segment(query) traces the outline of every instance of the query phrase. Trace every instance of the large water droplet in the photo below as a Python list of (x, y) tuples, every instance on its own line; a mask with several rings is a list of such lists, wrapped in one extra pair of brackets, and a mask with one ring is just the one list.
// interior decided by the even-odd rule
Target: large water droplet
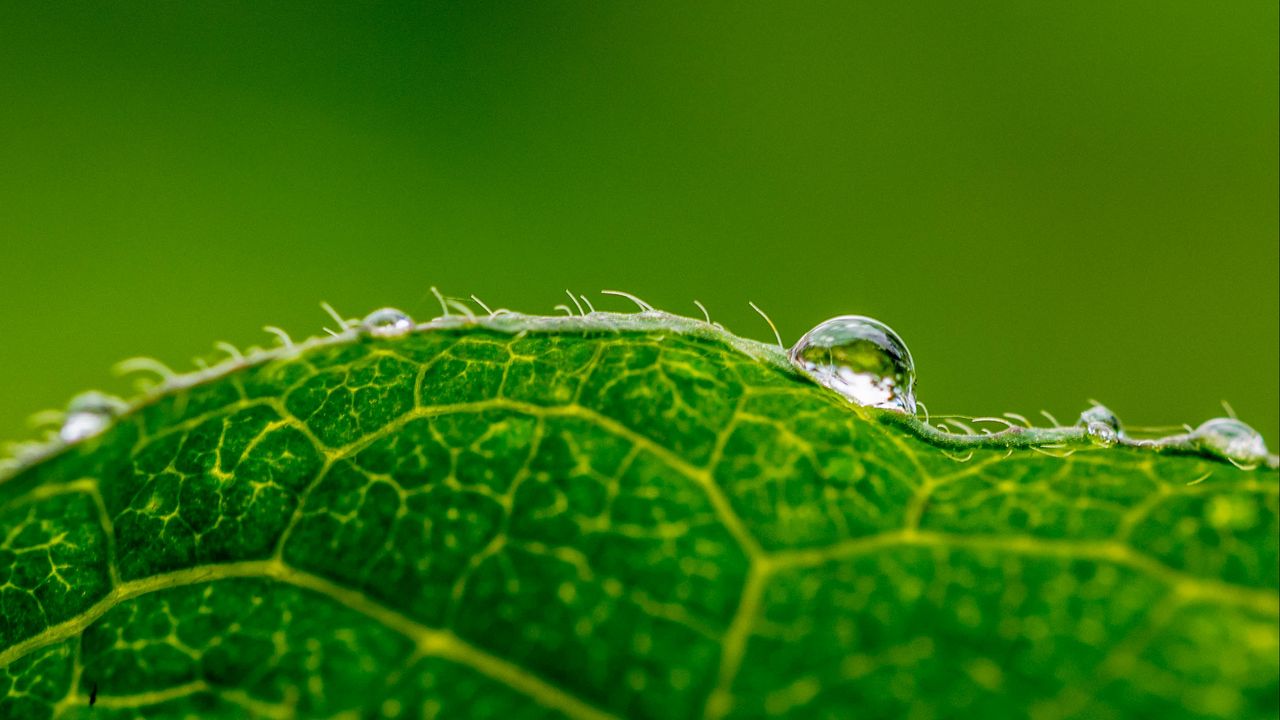
[(1121, 424), (1117, 416), (1108, 408), (1098, 403), (1081, 413), (1079, 423), (1085, 427), (1086, 438), (1095, 445), (1102, 447), (1111, 447), (1118, 442), (1121, 431)]
[(1261, 434), (1242, 421), (1232, 418), (1214, 418), (1203, 423), (1193, 432), (1193, 436), (1200, 447), (1238, 465), (1255, 465), (1266, 461), (1268, 457), (1268, 450)]
[(414, 322), (406, 313), (394, 308), (382, 308), (369, 313), (361, 322), (362, 329), (372, 335), (379, 337), (396, 337), (404, 335), (414, 330)]
[(877, 320), (862, 316), (840, 316), (821, 323), (806, 334), (791, 348), (789, 355), (792, 363), (815, 379), (818, 383), (839, 393), (859, 405), (894, 410), (910, 414), (915, 414), (916, 402), (914, 394), (916, 378), (913, 360), (904, 342), (892, 329)]
[(64, 421), (59, 431), (59, 436), (64, 442), (73, 443), (101, 433), (125, 408), (126, 404), (118, 398), (93, 391), (89, 391), (76, 396), (69, 402)]

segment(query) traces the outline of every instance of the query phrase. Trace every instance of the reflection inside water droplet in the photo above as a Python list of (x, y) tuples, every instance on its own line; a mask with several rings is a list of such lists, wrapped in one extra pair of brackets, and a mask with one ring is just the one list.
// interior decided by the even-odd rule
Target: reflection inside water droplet
[(369, 313), (361, 322), (361, 328), (373, 336), (382, 337), (395, 337), (404, 335), (414, 330), (414, 322), (406, 313), (394, 308), (382, 308)]
[(910, 414), (915, 414), (916, 403), (914, 392), (916, 378), (913, 360), (904, 342), (890, 327), (874, 319), (862, 316), (841, 316), (823, 322), (804, 335), (790, 350), (789, 356), (793, 364), (824, 386), (834, 390), (859, 405), (888, 409)]
[(1268, 450), (1261, 434), (1242, 421), (1232, 418), (1217, 418), (1204, 422), (1191, 434), (1200, 447), (1232, 462), (1243, 465), (1252, 465), (1261, 463), (1267, 460)]
[(1116, 444), (1119, 438), (1115, 429), (1103, 422), (1094, 421), (1086, 424), (1086, 435), (1092, 444), (1102, 447), (1110, 447)]
[(90, 391), (76, 396), (69, 402), (65, 417), (58, 435), (64, 442), (73, 443), (101, 433), (126, 406), (122, 400), (102, 393)]

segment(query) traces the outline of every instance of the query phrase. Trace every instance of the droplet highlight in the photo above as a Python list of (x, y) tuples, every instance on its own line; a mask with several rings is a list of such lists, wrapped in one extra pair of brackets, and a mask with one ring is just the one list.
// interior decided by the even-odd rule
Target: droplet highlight
[(1121, 424), (1117, 416), (1108, 408), (1100, 404), (1096, 404), (1081, 413), (1079, 424), (1084, 426), (1087, 439), (1096, 446), (1103, 447), (1112, 447), (1119, 441), (1121, 432)]
[(382, 308), (369, 313), (361, 322), (361, 328), (371, 335), (378, 337), (397, 337), (405, 335), (412, 331), (415, 326), (412, 318), (405, 313), (395, 308)]
[(1249, 466), (1260, 464), (1268, 460), (1268, 450), (1261, 434), (1246, 423), (1234, 418), (1216, 418), (1206, 421), (1193, 431), (1192, 436), (1196, 444), (1202, 449), (1238, 465)]
[(881, 408), (911, 414), (916, 410), (915, 388), (916, 378), (914, 363), (909, 351), (900, 337), (884, 323), (869, 317), (851, 315), (836, 317), (819, 324), (803, 336), (789, 351), (790, 362), (822, 385), (833, 390), (860, 406)]
[(126, 403), (118, 398), (94, 391), (90, 391), (76, 396), (69, 402), (64, 420), (59, 430), (59, 438), (66, 443), (72, 443), (101, 434), (126, 407)]

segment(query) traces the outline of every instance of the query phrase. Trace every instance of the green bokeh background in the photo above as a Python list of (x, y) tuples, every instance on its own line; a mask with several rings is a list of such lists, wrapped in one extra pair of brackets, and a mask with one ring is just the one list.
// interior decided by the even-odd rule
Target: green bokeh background
[(921, 396), (933, 412), (1076, 414), (1096, 397), (1132, 423), (1197, 422), (1220, 413), (1224, 397), (1275, 446), (1280, 429), (1277, 3), (1178, 2), (489, 4), (241, 3), (5, 3), (0, 19), (0, 438), (27, 436), (26, 416), (86, 388), (127, 389), (107, 368), (124, 357), (145, 353), (182, 368), (217, 341), (264, 343), (263, 323), (306, 336), (328, 321), (316, 304), (326, 299), (351, 316), (388, 304), (425, 318), (437, 311), (428, 286), (525, 311), (551, 311), (564, 290), (626, 289), (665, 309), (693, 314), (695, 297), (737, 334), (766, 339), (770, 331), (746, 304), (753, 299), (772, 315), (788, 344), (817, 321), (842, 312), (875, 315), (902, 333), (918, 362)]

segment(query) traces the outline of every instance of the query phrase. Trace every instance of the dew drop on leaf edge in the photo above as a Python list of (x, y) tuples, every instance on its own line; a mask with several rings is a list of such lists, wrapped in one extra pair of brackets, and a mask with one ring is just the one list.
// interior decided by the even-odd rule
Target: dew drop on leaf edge
[(1247, 424), (1237, 419), (1223, 417), (1208, 420), (1195, 429), (1192, 436), (1200, 447), (1227, 460), (1244, 465), (1250, 465), (1264, 462), (1268, 456), (1268, 450), (1261, 434)]
[(1108, 408), (1099, 404), (1095, 404), (1081, 413), (1079, 423), (1084, 426), (1086, 436), (1091, 443), (1100, 447), (1112, 447), (1118, 442), (1121, 431), (1121, 424), (1117, 416)]
[(402, 311), (394, 308), (381, 308), (370, 313), (361, 321), (360, 325), (363, 330), (371, 335), (378, 337), (398, 337), (407, 334), (413, 330), (415, 325), (411, 317)]
[(68, 443), (76, 442), (96, 435), (102, 432), (125, 407), (125, 403), (118, 398), (94, 391), (89, 391), (76, 396), (69, 402), (64, 420), (58, 433), (61, 440)]
[(915, 389), (916, 377), (914, 362), (904, 342), (894, 331), (882, 322), (865, 316), (848, 315), (833, 318), (819, 324), (799, 339), (789, 352), (790, 362), (817, 382), (861, 406), (892, 410), (913, 415), (916, 409)]

